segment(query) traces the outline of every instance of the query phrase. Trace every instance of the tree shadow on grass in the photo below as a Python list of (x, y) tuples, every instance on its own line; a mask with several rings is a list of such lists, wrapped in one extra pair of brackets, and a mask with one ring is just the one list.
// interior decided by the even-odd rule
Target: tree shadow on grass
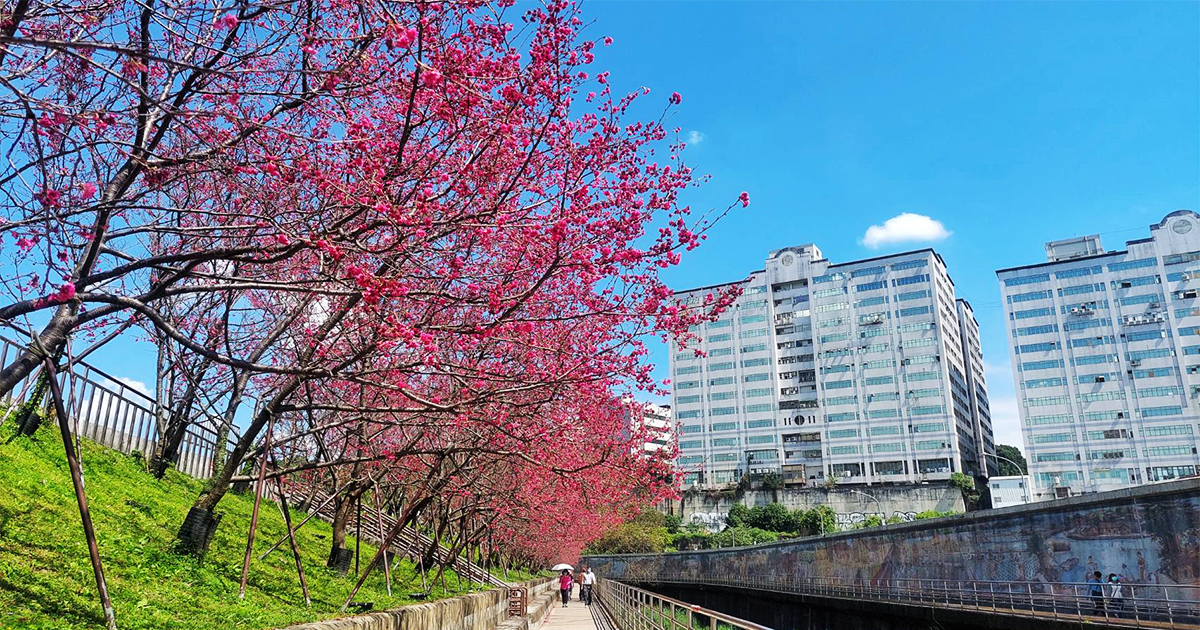
[(70, 603), (66, 608), (56, 607), (52, 610), (46, 610), (43, 599), (40, 593), (26, 585), (18, 584), (9, 579), (6, 573), (0, 572), (0, 591), (5, 591), (9, 593), (16, 599), (25, 601), (29, 609), (41, 612), (42, 619), (34, 618), (27, 621), (35, 622), (50, 619), (66, 621), (73, 625), (102, 626), (106, 623), (97, 597), (92, 608), (81, 608), (81, 604)]

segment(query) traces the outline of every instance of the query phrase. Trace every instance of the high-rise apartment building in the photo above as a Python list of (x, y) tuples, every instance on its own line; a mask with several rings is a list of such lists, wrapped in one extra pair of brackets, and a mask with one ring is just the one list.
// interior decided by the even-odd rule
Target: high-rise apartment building
[(679, 428), (680, 465), (686, 470), (685, 485), (734, 483), (746, 475), (780, 472), (787, 483), (819, 483), (833, 476), (850, 483), (912, 482), (948, 478), (954, 471), (986, 476), (994, 449), (976, 324), (967, 303), (957, 299), (942, 258), (929, 249), (846, 263), (833, 264), (812, 244), (772, 251), (763, 269), (751, 273), (747, 281), (678, 292), (676, 297), (697, 305), (709, 291), (742, 283), (742, 296), (719, 319), (693, 328), (700, 340), (672, 340), (672, 405)]
[(1105, 252), (1097, 235), (1052, 242), (1046, 245), (1047, 262), (998, 271), (1009, 328), (1014, 376), (1020, 392), (1020, 416), (1033, 485), (1038, 499), (1112, 489), (1195, 474), (1198, 466), (1197, 445), (1200, 375), (1200, 214), (1180, 209), (1150, 228), (1150, 238), (1127, 242), (1125, 250)]
[(640, 450), (645, 453), (656, 453), (674, 442), (674, 430), (672, 418), (672, 411), (670, 405), (661, 405), (637, 401), (629, 398), (624, 401), (625, 405), (623, 412), (627, 438), (635, 434), (641, 434), (644, 440), (631, 446), (635, 450)]

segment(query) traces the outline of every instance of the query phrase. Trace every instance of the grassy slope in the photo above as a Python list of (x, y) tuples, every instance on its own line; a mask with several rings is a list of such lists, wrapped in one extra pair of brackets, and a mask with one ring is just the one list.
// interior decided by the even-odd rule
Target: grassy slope
[[(273, 628), (303, 621), (338, 616), (337, 609), (353, 586), (353, 575), (345, 578), (323, 567), (329, 544), (330, 525), (313, 519), (298, 534), (313, 607), (305, 609), (289, 547), (285, 544), (261, 563), (256, 556), (285, 533), (282, 516), (274, 503), (263, 501), (246, 599), (238, 601), (237, 592), (253, 496), (227, 495), (217, 509), (226, 513), (203, 562), (170, 551), (175, 532), (203, 484), (173, 471), (161, 482), (146, 474), (137, 460), (91, 444), (84, 444), (83, 459), (87, 493), (112, 600), (120, 629)], [(32, 439), (18, 438), (5, 445), (12, 431), (12, 422), (0, 429), (0, 628), (104, 628), (96, 588), (62, 445), (50, 427), (44, 427)], [(376, 610), (411, 603), (410, 594), (422, 591), (420, 575), (405, 561), (394, 574), (393, 597), (387, 597), (382, 572), (375, 571), (355, 600), (375, 602)], [(432, 588), (431, 599), (455, 595), (471, 589), (448, 572), (445, 591), (439, 584)], [(363, 542), (361, 563), (364, 567), (376, 549)], [(294, 524), (304, 515), (293, 513)]]

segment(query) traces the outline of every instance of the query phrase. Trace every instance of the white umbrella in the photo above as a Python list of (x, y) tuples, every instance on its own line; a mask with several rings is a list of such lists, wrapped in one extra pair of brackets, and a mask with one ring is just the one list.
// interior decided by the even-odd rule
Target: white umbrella
[(560, 563), (551, 568), (552, 571), (556, 571), (567, 570), (573, 572), (573, 568), (570, 564)]

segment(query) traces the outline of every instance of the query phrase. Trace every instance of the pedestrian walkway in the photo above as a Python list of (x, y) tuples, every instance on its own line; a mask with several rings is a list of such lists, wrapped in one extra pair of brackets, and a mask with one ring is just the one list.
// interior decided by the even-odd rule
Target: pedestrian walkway
[(593, 618), (591, 608), (573, 598), (567, 608), (562, 608), (561, 601), (554, 601), (549, 612), (539, 630), (596, 630), (597, 626)]

